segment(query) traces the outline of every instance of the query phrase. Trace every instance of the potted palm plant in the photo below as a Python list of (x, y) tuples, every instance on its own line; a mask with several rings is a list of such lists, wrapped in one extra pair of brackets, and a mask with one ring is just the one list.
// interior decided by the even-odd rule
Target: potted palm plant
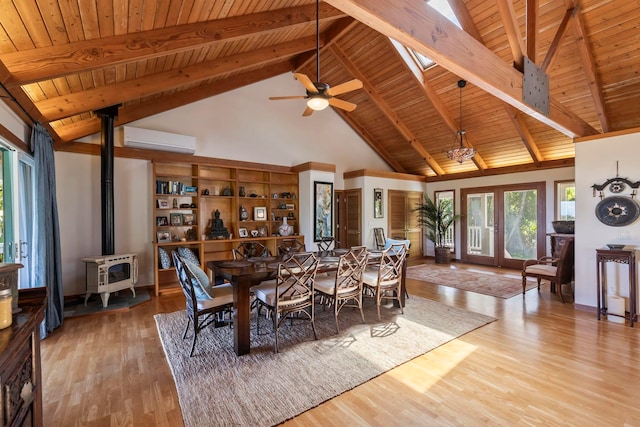
[(434, 243), (435, 259), (436, 263), (450, 263), (450, 253), (451, 249), (446, 245), (445, 238), (447, 231), (459, 216), (453, 213), (453, 204), (451, 199), (442, 199), (436, 204), (426, 195), (423, 202), (413, 209), (417, 213), (419, 225), (425, 228), (427, 238)]

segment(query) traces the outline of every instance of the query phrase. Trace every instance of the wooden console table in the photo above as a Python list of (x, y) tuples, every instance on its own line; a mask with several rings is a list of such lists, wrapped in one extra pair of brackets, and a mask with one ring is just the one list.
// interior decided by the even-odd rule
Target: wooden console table
[(606, 249), (597, 249), (597, 306), (598, 320), (600, 320), (602, 315), (608, 314), (606, 304), (607, 304), (606, 295), (607, 291), (606, 278), (606, 263), (613, 262), (620, 264), (627, 264), (629, 272), (629, 321), (632, 328), (637, 315), (636, 303), (637, 293), (636, 268), (636, 263), (635, 250), (631, 249), (627, 250), (623, 248), (614, 250)]

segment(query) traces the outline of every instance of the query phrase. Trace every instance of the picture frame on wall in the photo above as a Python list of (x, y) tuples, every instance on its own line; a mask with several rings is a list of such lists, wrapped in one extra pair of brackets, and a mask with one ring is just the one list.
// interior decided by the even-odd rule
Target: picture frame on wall
[(384, 217), (383, 206), (383, 190), (380, 188), (375, 188), (374, 191), (374, 218), (382, 218)]
[(266, 221), (267, 219), (267, 208), (265, 207), (254, 207), (254, 213), (253, 218), (254, 216), (254, 221)]
[(327, 182), (314, 181), (314, 242), (320, 241), (324, 238), (333, 236), (333, 183)]
[(157, 232), (157, 242), (160, 243), (167, 243), (171, 242), (171, 233), (163, 231), (159, 232)]

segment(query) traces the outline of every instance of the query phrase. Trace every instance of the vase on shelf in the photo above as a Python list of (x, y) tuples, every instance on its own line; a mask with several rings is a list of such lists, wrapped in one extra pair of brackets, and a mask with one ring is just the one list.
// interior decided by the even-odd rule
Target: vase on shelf
[(244, 206), (240, 206), (240, 219), (241, 221), (245, 221), (248, 220), (249, 216), (248, 212), (245, 208)]
[(280, 236), (290, 236), (293, 232), (293, 227), (287, 223), (287, 217), (283, 217), (283, 221), (281, 225), (280, 225), (278, 229)]

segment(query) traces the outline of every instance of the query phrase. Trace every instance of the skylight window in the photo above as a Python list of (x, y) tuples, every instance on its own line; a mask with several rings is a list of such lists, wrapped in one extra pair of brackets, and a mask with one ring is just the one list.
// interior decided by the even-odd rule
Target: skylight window
[[(458, 20), (450, 6), (447, 0), (426, 0), (427, 5), (433, 8), (445, 17), (451, 22), (455, 24), (458, 28), (462, 28)], [(431, 59), (417, 52), (412, 49), (407, 48), (416, 62), (422, 69), (423, 71), (435, 64)]]

